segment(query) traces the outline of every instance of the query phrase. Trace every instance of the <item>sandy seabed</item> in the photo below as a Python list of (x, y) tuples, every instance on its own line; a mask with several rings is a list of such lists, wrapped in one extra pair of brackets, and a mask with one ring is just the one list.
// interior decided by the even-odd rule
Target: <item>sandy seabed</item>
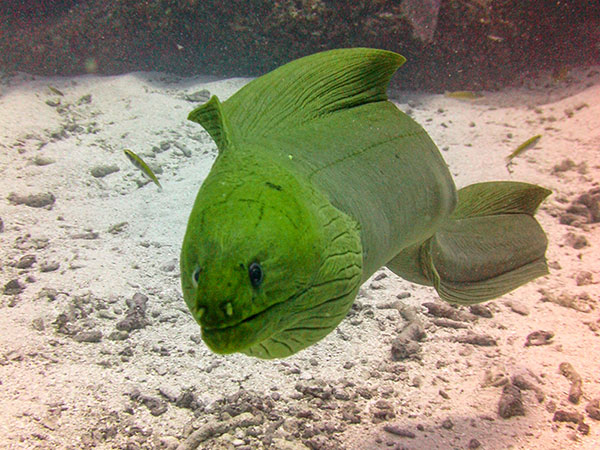
[[(485, 180), (508, 179), (536, 183), (554, 191), (536, 216), (548, 233), (550, 274), (478, 309), (445, 308), (432, 289), (412, 285), (382, 268), (364, 285), (348, 317), (328, 338), (288, 359), (271, 361), (212, 354), (200, 340), (200, 331), (183, 302), (179, 285), (178, 256), (191, 204), (215, 157), (217, 149), (205, 130), (185, 118), (195, 104), (185, 97), (204, 88), (224, 100), (249, 80), (182, 79), (156, 73), (135, 73), (112, 77), (41, 78), (20, 74), (2, 79), (0, 101), (0, 290), (0, 447), (9, 449), (154, 448), (244, 449), (531, 449), (600, 448), (600, 317), (599, 313), (600, 251), (600, 175), (600, 70), (573, 69), (564, 81), (543, 77), (517, 89), (508, 89), (472, 100), (399, 91), (389, 93), (393, 101), (425, 127), (440, 148), (459, 187)], [(155, 168), (164, 189), (160, 192), (124, 157), (123, 148), (131, 148)], [(515, 158), (508, 172), (505, 159), (520, 143), (537, 134), (543, 135), (537, 145)]]

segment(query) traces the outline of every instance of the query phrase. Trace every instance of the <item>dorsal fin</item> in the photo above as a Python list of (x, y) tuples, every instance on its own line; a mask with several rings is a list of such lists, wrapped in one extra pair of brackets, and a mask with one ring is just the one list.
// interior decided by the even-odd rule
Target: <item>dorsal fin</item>
[(196, 108), (188, 114), (188, 119), (197, 123), (203, 126), (213, 139), (218, 147), (219, 151), (223, 151), (229, 144), (229, 135), (230, 137), (229, 127), (224, 116), (223, 111), (222, 104), (217, 97), (213, 95), (209, 101)]
[[(218, 107), (218, 100), (214, 99), (190, 112), (189, 119), (198, 122), (206, 128), (222, 150), (222, 146), (215, 136), (222, 140), (224, 136), (234, 142), (250, 137), (258, 138), (299, 126), (305, 123), (336, 111), (374, 102), (387, 100), (386, 90), (392, 75), (405, 60), (402, 56), (389, 51), (363, 48), (353, 48), (326, 51), (298, 59), (252, 81)], [(230, 130), (223, 130), (223, 114)]]

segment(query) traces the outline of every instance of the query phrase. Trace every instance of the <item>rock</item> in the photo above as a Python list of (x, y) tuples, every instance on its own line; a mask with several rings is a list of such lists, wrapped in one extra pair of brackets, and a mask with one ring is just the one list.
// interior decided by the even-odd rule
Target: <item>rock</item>
[(582, 271), (577, 274), (575, 279), (577, 286), (580, 286), (592, 284), (592, 273), (588, 271)]
[(426, 336), (424, 329), (421, 323), (416, 321), (411, 323), (403, 329), (399, 335), (399, 337), (404, 337), (414, 341), (419, 341), (419, 342), (424, 340)]
[(474, 450), (480, 448), (481, 444), (477, 439), (473, 438), (469, 441), (467, 448), (470, 450)]
[(38, 166), (44, 166), (52, 164), (56, 161), (55, 160), (49, 157), (44, 156), (40, 155), (36, 155), (33, 160), (33, 163)]
[(449, 430), (453, 428), (455, 426), (450, 418), (446, 418), (441, 424), (442, 428)]
[(474, 304), (476, 305), (471, 305), (469, 308), (470, 312), (475, 315), (486, 318), (492, 318), (493, 314), (491, 310), (486, 306), (482, 304)]
[(514, 300), (509, 300), (505, 302), (505, 305), (509, 307), (512, 311), (521, 315), (526, 316), (530, 314), (529, 310), (526, 306), (521, 303)]
[(583, 415), (576, 411), (557, 410), (554, 414), (553, 421), (564, 422), (569, 422), (577, 424), (583, 420)]
[(36, 258), (35, 255), (26, 255), (22, 257), (21, 257), (16, 265), (17, 268), (21, 269), (25, 269), (29, 268), (36, 262)]
[(504, 388), (498, 405), (498, 412), (499, 416), (505, 419), (516, 416), (524, 416), (525, 413), (523, 405), (521, 392), (519, 388), (511, 384), (507, 384)]
[(126, 331), (130, 331), (143, 328), (150, 324), (145, 315), (146, 311), (146, 305), (149, 297), (139, 293), (136, 293), (132, 298), (126, 301), (127, 306), (129, 308), (124, 319), (118, 322), (116, 325), (117, 330)]
[(125, 221), (126, 222), (121, 222), (110, 226), (107, 232), (114, 235), (118, 234), (124, 231), (129, 225), (129, 223)]
[(102, 332), (99, 330), (92, 330), (88, 331), (81, 331), (77, 333), (73, 336), (73, 339), (78, 342), (83, 342), (96, 343), (101, 341), (102, 337)]
[(13, 279), (8, 282), (4, 285), (3, 292), (4, 295), (17, 295), (24, 291), (26, 287), (22, 285), (17, 279)]
[(545, 398), (545, 395), (539, 386), (528, 380), (525, 376), (521, 374), (516, 374), (511, 379), (512, 384), (522, 390), (533, 390), (539, 403), (543, 402)]
[(552, 290), (542, 288), (538, 290), (542, 295), (540, 300), (544, 302), (546, 301), (555, 303), (561, 306), (574, 309), (581, 312), (589, 312), (592, 310), (589, 302), (589, 296), (587, 293), (583, 293), (576, 295), (566, 291), (557, 294)]
[(118, 331), (113, 331), (108, 337), (109, 340), (118, 341), (126, 340), (129, 336), (129, 332), (122, 330)]
[(391, 351), (391, 356), (393, 361), (401, 361), (409, 358), (412, 359), (421, 359), (421, 345), (417, 342), (415, 342), (405, 337), (399, 337), (392, 340)]
[(204, 103), (208, 101), (210, 99), (211, 95), (210, 91), (206, 90), (207, 89), (202, 89), (202, 90), (195, 92), (194, 93), (185, 95), (185, 99), (188, 101), (198, 103)]
[(600, 397), (599, 397), (590, 401), (586, 406), (585, 410), (589, 417), (595, 420), (599, 420), (600, 422)]
[(0, 219), (0, 233), (4, 232), (4, 223), (1, 217)]
[(162, 401), (160, 398), (151, 396), (144, 395), (140, 395), (139, 400), (149, 409), (150, 413), (154, 416), (158, 416), (164, 414), (167, 410), (168, 406), (166, 402)]
[(45, 327), (45, 326), (44, 322), (42, 318), (37, 318), (32, 320), (32, 328), (38, 331), (44, 331)]
[(118, 166), (113, 164), (114, 165), (99, 165), (92, 168), (90, 170), (91, 175), (96, 178), (102, 178), (108, 175), (119, 171), (120, 169)]
[(584, 435), (588, 435), (590, 431), (590, 426), (587, 424), (582, 420), (578, 424), (577, 430), (582, 434)]
[(36, 208), (40, 208), (53, 205), (56, 199), (52, 193), (47, 193), (31, 194), (26, 196), (22, 196), (15, 193), (11, 193), (8, 197), (9, 202), (15, 205), (25, 204), (27, 206)]
[(496, 339), (486, 334), (480, 333), (482, 334), (477, 334), (472, 332), (468, 332), (468, 333), (461, 336), (454, 337), (454, 342), (465, 343), (480, 346), (496, 346), (497, 344)]
[(311, 397), (316, 397), (321, 399), (326, 400), (330, 398), (332, 394), (332, 388), (328, 386), (321, 380), (316, 380), (315, 384), (311, 385), (300, 383), (296, 384), (295, 389), (300, 392), (306, 396)]
[(588, 241), (586, 237), (582, 235), (576, 235), (575, 233), (569, 232), (565, 237), (565, 243), (576, 250), (581, 249), (589, 245)]
[(44, 273), (51, 272), (58, 270), (60, 266), (59, 262), (53, 261), (51, 262), (43, 262), (40, 266), (40, 271)]
[(562, 161), (554, 166), (551, 173), (554, 174), (561, 172), (565, 172), (572, 169), (576, 166), (575, 162), (570, 159), (567, 158)]
[(397, 416), (396, 415), (394, 409), (391, 403), (385, 400), (378, 400), (375, 404), (372, 410), (373, 416), (373, 420), (372, 418), (373, 423), (376, 423), (389, 420)]
[(594, 223), (600, 222), (600, 188), (595, 188), (579, 196), (575, 201), (575, 203), (585, 206), (588, 210), (590, 217), (589, 222)]
[(177, 398), (175, 402), (176, 406), (182, 408), (186, 408), (192, 410), (196, 410), (201, 406), (201, 402), (197, 399), (195, 394), (191, 389), (187, 389), (182, 392)]
[(457, 309), (446, 303), (439, 303), (427, 302), (422, 305), (427, 308), (429, 314), (436, 317), (444, 318), (459, 321), (472, 321), (476, 320), (476, 316), (467, 312)]
[(405, 437), (413, 439), (416, 438), (416, 434), (409, 430), (405, 428), (403, 428), (397, 425), (387, 424), (383, 426), (383, 430), (396, 436)]
[(439, 319), (433, 319), (433, 323), (437, 326), (456, 329), (464, 329), (469, 327), (470, 326), (464, 323), (465, 322), (454, 321), (450, 319), (447, 319), (441, 318)]
[(582, 381), (581, 377), (575, 370), (571, 364), (566, 362), (564, 362), (559, 365), (559, 369), (560, 373), (568, 379), (571, 383), (571, 385), (568, 398), (571, 403), (578, 404), (582, 395), (583, 395), (582, 388)]
[(539, 330), (533, 332), (529, 334), (526, 338), (525, 346), (535, 346), (548, 345), (552, 343), (551, 341), (554, 336), (554, 332), (548, 331)]

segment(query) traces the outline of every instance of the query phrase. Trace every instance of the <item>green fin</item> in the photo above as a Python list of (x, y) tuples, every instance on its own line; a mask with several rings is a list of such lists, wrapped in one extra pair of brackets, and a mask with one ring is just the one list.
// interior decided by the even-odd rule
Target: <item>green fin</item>
[(525, 183), (507, 182), (489, 182), (468, 186), (458, 191), (459, 203), (450, 220), (433, 236), (424, 243), (406, 249), (389, 263), (388, 267), (397, 274), (418, 283), (434, 286), (442, 299), (453, 303), (472, 304), (498, 297), (548, 272), (544, 254), (547, 246), (547, 239), (541, 227), (533, 217), (538, 205), (551, 192), (546, 189)]
[(187, 118), (202, 125), (215, 140), (220, 150), (227, 146), (228, 141), (251, 140), (284, 132), (290, 128), (297, 128), (308, 122), (339, 110), (350, 108), (369, 103), (387, 100), (386, 90), (392, 75), (405, 60), (401, 55), (388, 51), (362, 48), (335, 50), (314, 54), (291, 62), (250, 82), (222, 104), (213, 96), (210, 101), (193, 110)]
[(220, 152), (230, 145), (229, 136), (230, 136), (229, 127), (224, 116), (222, 104), (216, 96), (212, 96), (209, 101), (196, 108), (188, 114), (188, 119), (203, 126), (213, 139)]

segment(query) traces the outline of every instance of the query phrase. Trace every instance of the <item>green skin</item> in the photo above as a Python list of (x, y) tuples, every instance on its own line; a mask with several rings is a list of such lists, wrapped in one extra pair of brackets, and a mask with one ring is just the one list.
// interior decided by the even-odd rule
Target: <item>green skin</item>
[(473, 185), (457, 192), (440, 153), (423, 128), (389, 102), (385, 93), (390, 77), (403, 60), (399, 54), (371, 49), (346, 49), (320, 53), (292, 62), (250, 83), (222, 104), (216, 97), (193, 111), (188, 118), (204, 126), (216, 142), (220, 152), (193, 205), (181, 251), (181, 277), (184, 299), (202, 330), (203, 341), (216, 353), (240, 352), (262, 358), (286, 357), (322, 339), (344, 319), (362, 283), (383, 265), (406, 279), (434, 287), (444, 300), (460, 303), (474, 303), (493, 298), (546, 273), (544, 253), (548, 242), (532, 214), (549, 191), (523, 183), (498, 182)]
[[(271, 358), (290, 355), (324, 337), (344, 318), (355, 297), (362, 280), (362, 256), (359, 233), (355, 222), (335, 208), (318, 191), (298, 182), (297, 178), (259, 153), (239, 154), (233, 152), (218, 158), (203, 185), (190, 217), (181, 255), (183, 297), (202, 328), (203, 340), (216, 353), (243, 352), (250, 355)], [(264, 280), (256, 287), (251, 284), (248, 269), (252, 263), (260, 263), (264, 274)], [(237, 172), (236, 167), (260, 167), (261, 171)], [(197, 283), (193, 274), (201, 267)]]

